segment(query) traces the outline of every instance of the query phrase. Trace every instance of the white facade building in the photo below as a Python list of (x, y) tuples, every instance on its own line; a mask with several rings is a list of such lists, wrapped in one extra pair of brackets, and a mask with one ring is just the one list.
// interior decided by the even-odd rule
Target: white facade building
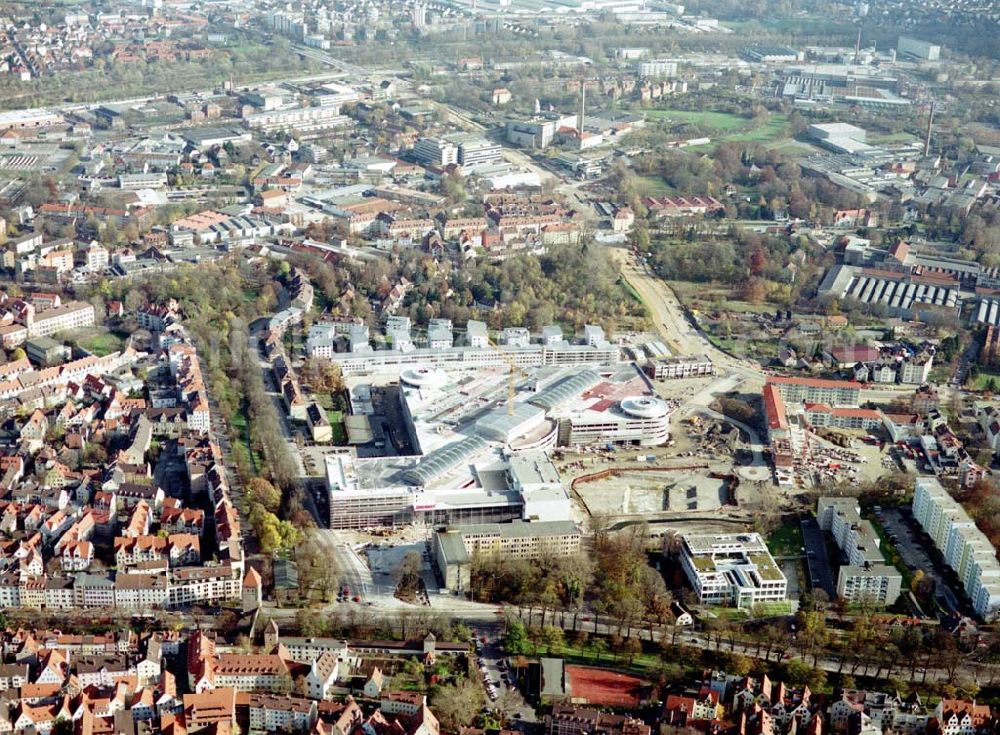
[(761, 602), (774, 602), (786, 600), (787, 581), (775, 562), (761, 536), (755, 533), (726, 535), (691, 535), (682, 537), (681, 557), (682, 567), (701, 603), (747, 608)]
[(922, 477), (917, 479), (912, 507), (913, 516), (931, 538), (947, 563), (956, 573), (970, 599), (977, 614), (987, 620), (995, 618), (1000, 607), (1000, 565), (997, 561), (994, 548), (985, 535), (975, 525), (958, 502), (954, 500), (936, 478)]
[(441, 138), (425, 137), (417, 140), (413, 150), (413, 155), (416, 160), (423, 164), (441, 168), (451, 165), (457, 165), (459, 161), (458, 156), (458, 146), (451, 142)]

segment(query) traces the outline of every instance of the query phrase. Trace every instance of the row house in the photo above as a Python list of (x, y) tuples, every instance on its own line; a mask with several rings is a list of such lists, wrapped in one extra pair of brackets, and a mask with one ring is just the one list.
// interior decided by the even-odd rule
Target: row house
[(207, 662), (202, 675), (195, 683), (195, 691), (199, 692), (219, 688), (232, 688), (240, 692), (261, 692), (280, 693), (287, 690), (290, 682), (303, 673), (304, 666), (284, 659), (275, 654), (247, 654), (225, 653), (216, 656)]
[(89, 569), (93, 561), (94, 555), (94, 549), (93, 544), (89, 541), (73, 541), (65, 545), (60, 556), (60, 566), (63, 572), (68, 572), (72, 573), (85, 571)]
[(134, 537), (117, 537), (114, 541), (115, 562), (119, 569), (127, 569), (143, 562), (166, 560), (172, 566), (184, 566), (201, 563), (200, 538), (192, 534), (180, 533), (182, 534), (171, 534), (166, 537), (146, 535)]
[(73, 659), (73, 668), (82, 688), (92, 687), (107, 688), (113, 686), (116, 680), (122, 677), (137, 675), (135, 665), (129, 659), (127, 655), (121, 654), (102, 654), (100, 655), (80, 655)]
[(138, 573), (134, 574), (118, 572), (115, 579), (115, 592), (116, 608), (121, 609), (139, 611), (166, 607), (169, 602), (169, 580), (163, 575)]
[(160, 516), (160, 527), (169, 533), (190, 534), (201, 536), (205, 528), (204, 511), (200, 509), (176, 507), (172, 508), (164, 508)]
[(281, 696), (255, 692), (237, 694), (236, 709), (246, 708), (251, 731), (258, 732), (307, 732), (316, 724), (318, 717), (318, 706), (315, 700), (301, 697)]
[(240, 599), (242, 592), (242, 575), (231, 565), (226, 563), (215, 566), (195, 567), (183, 567), (172, 570), (169, 594), (169, 606), (178, 607)]

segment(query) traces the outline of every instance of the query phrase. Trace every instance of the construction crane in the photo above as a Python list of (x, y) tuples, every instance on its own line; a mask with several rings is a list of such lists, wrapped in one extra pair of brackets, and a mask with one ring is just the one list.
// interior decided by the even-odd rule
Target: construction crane
[(508, 385), (507, 408), (508, 416), (513, 416), (514, 410), (514, 400), (516, 392), (515, 378), (517, 374), (526, 375), (526, 373), (516, 365), (513, 356), (509, 355), (491, 339), (487, 338), (487, 343), (490, 348), (497, 352), (508, 366)]

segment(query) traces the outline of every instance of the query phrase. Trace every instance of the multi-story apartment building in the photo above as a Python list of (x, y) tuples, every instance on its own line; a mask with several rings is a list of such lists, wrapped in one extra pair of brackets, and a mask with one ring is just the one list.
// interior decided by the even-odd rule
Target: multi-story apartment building
[(870, 521), (862, 519), (859, 506), (854, 498), (820, 497), (817, 506), (817, 517), (820, 527), (831, 534), (844, 556), (838, 575), (837, 586), (837, 595), (854, 603), (866, 601), (882, 605), (890, 605), (895, 601), (901, 591), (902, 577), (898, 570), (886, 564), (880, 548), (879, 538)]
[[(318, 717), (318, 706), (316, 700), (299, 697), (285, 696), (281, 697), (260, 693), (251, 693), (246, 696), (246, 705), (248, 709), (250, 729), (253, 732), (310, 732)], [(237, 696), (237, 707), (242, 706), (241, 696)]]
[(463, 590), (468, 588), (472, 560), (475, 556), (486, 557), (500, 556), (510, 559), (538, 559), (544, 556), (571, 556), (579, 552), (581, 547), (581, 534), (576, 525), (568, 520), (547, 522), (516, 522), (508, 524), (488, 524), (457, 526), (436, 532), (432, 538), (432, 552), (448, 589)]
[(787, 581), (775, 562), (759, 533), (725, 535), (690, 535), (682, 537), (681, 556), (682, 567), (701, 603), (728, 605), (745, 608), (760, 602), (785, 600), (787, 590)]
[(824, 427), (862, 431), (874, 431), (880, 428), (883, 423), (881, 411), (871, 409), (844, 407), (831, 407), (825, 404), (806, 404), (803, 413), (811, 425), (815, 427)]
[(84, 608), (97, 607), (112, 608), (115, 603), (115, 583), (108, 575), (84, 574), (75, 576), (74, 593), (74, 606)]
[(242, 593), (242, 579), (239, 570), (226, 563), (214, 566), (194, 567), (182, 567), (171, 571), (169, 602), (169, 606), (181, 606), (230, 600), (240, 600)]
[(183, 709), (186, 728), (191, 732), (196, 732), (223, 724), (227, 730), (236, 725), (236, 690), (219, 688), (214, 690), (183, 694)]
[(901, 384), (907, 384), (922, 385), (928, 381), (933, 364), (933, 353), (916, 357), (911, 360), (904, 361), (900, 367), (899, 379)]
[(985, 535), (975, 525), (958, 502), (954, 500), (935, 477), (919, 477), (916, 482), (912, 511), (915, 518), (942, 554), (946, 563), (954, 570), (968, 595), (977, 614), (986, 619), (993, 619), (1000, 610), (1000, 565), (997, 561), (994, 548)]
[(139, 308), (135, 314), (140, 327), (152, 331), (161, 332), (168, 326), (179, 319), (179, 308), (177, 303), (172, 299), (165, 303), (152, 303)]
[(20, 688), (29, 682), (29, 668), (27, 664), (21, 664), (14, 663), (0, 665), (0, 689), (7, 691)]
[(627, 715), (621, 715), (602, 712), (598, 710), (565, 705), (556, 705), (545, 719), (546, 735), (650, 735), (652, 731), (649, 725)]
[(637, 64), (637, 71), (640, 77), (673, 77), (677, 76), (678, 66), (678, 60), (672, 59), (653, 59), (649, 60), (641, 61)]
[(109, 251), (97, 242), (93, 240), (84, 251), (84, 262), (87, 269), (92, 272), (99, 272), (108, 267), (110, 261), (109, 256)]
[(837, 583), (837, 596), (854, 603), (872, 601), (880, 605), (887, 605), (900, 596), (902, 577), (894, 568), (884, 565), (859, 566), (851, 565), (843, 565), (839, 568)]
[(95, 313), (93, 305), (83, 302), (72, 301), (55, 308), (29, 315), (26, 325), (28, 337), (48, 336), (57, 332), (91, 326), (95, 323)]
[(288, 663), (276, 654), (248, 654), (224, 653), (216, 656), (212, 661), (210, 666), (206, 666), (201, 677), (195, 684), (196, 691), (231, 688), (239, 692), (259, 692), (280, 693), (288, 690), (289, 683), (293, 681), (294, 672)]
[(426, 705), (426, 695), (420, 692), (388, 690), (381, 693), (380, 704), (380, 710), (383, 714), (392, 715), (400, 714), (410, 716), (415, 714)]
[(135, 574), (119, 572), (115, 579), (115, 594), (116, 606), (120, 609), (143, 610), (166, 607), (169, 601), (169, 583), (166, 577), (156, 575), (139, 573)]
[(785, 403), (797, 403), (802, 402), (827, 404), (833, 406), (858, 406), (862, 385), (854, 381), (844, 381), (795, 377), (785, 377), (773, 376), (768, 378), (767, 383), (776, 387)]
[(655, 380), (676, 379), (714, 375), (714, 366), (710, 358), (705, 355), (686, 355), (674, 357), (654, 359), (646, 363), (645, 368), (646, 373)]

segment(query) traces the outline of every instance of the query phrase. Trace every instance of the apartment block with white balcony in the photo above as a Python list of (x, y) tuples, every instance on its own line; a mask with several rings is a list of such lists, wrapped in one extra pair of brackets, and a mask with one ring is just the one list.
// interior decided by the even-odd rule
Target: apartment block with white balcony
[(987, 620), (994, 619), (1000, 611), (1000, 564), (996, 559), (995, 549), (986, 536), (975, 525), (962, 507), (934, 477), (919, 477), (916, 482), (912, 510), (914, 517), (924, 530), (929, 535), (949, 566), (956, 572), (978, 615)]

